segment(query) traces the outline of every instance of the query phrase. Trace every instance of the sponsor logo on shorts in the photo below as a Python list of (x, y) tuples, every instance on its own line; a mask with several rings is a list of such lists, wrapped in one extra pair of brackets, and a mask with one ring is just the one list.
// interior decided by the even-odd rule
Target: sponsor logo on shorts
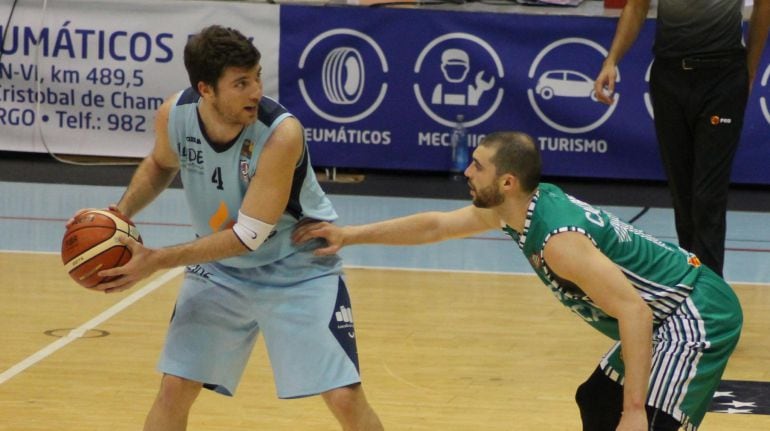
[(352, 312), (351, 308), (350, 308), (343, 305), (339, 307), (339, 311), (335, 312), (335, 316), (338, 322), (351, 323), (353, 322)]
[[(344, 329), (353, 328), (353, 323), (352, 310), (350, 307), (346, 307), (343, 305), (339, 307), (339, 311), (335, 311), (335, 317), (337, 321), (337, 329)], [(349, 338), (355, 338), (355, 334), (353, 330), (349, 330), (347, 334)]]
[(729, 124), (733, 123), (731, 118), (725, 118), (717, 116), (718, 115), (714, 115), (710, 117), (710, 124), (716, 126), (722, 124)]
[(352, 310), (347, 289), (342, 278), (339, 278), (337, 297), (334, 307), (330, 316), (328, 327), (334, 336), (358, 370), (358, 359)]

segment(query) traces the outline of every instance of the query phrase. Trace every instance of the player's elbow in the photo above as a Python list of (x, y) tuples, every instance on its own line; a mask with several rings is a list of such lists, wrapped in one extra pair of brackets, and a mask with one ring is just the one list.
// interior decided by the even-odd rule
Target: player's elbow
[(165, 158), (153, 152), (145, 159), (147, 163), (151, 164), (155, 171), (160, 173), (165, 176), (175, 175), (179, 169), (179, 164), (177, 159)]
[(634, 320), (639, 323), (651, 326), (653, 322), (653, 314), (651, 309), (645, 302), (640, 300), (641, 301), (636, 301), (629, 307), (628, 311), (628, 315)]

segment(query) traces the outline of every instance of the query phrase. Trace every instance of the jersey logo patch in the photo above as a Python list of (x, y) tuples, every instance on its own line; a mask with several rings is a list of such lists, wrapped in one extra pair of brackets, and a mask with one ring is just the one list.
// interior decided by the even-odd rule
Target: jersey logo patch
[(216, 212), (210, 217), (209, 222), (209, 226), (213, 232), (217, 232), (223, 230), (225, 222), (227, 222), (229, 218), (229, 213), (226, 205), (224, 201), (221, 201), (219, 206)]
[(537, 270), (541, 269), (542, 267), (542, 263), (540, 259), (538, 254), (534, 253), (530, 256), (529, 260), (532, 266)]
[(249, 139), (245, 139), (242, 145), (240, 153), (239, 173), (243, 182), (248, 183), (251, 178), (249, 174), (249, 168), (251, 159), (253, 155), (255, 145), (254, 142)]

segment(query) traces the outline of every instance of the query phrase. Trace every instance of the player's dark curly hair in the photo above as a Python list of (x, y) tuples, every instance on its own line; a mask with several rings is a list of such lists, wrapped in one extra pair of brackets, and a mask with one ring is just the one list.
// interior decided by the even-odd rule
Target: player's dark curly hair
[(517, 177), (524, 192), (530, 193), (538, 186), (541, 176), (542, 163), (539, 151), (532, 137), (522, 132), (506, 131), (504, 132), (495, 132), (485, 136), (480, 145), (494, 149), (495, 153), (491, 160), (495, 166), (498, 175), (509, 173)]
[(261, 55), (257, 48), (241, 33), (237, 30), (216, 25), (212, 25), (203, 29), (189, 38), (184, 50), (184, 62), (192, 87), (197, 91), (198, 82), (203, 82), (216, 89), (216, 84), (227, 67), (251, 68), (260, 62)]

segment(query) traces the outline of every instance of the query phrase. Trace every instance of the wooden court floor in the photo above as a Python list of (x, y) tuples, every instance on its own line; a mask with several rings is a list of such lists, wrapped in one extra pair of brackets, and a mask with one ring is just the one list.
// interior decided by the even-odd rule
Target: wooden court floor
[[(580, 430), (579, 415), (573, 400), (574, 388), (588, 376), (611, 343), (561, 307), (533, 276), (360, 269), (347, 269), (348, 281), (352, 296), (364, 385), (369, 399), (388, 430), (492, 431), (497, 430)], [(56, 254), (0, 253), (0, 344), (0, 431), (132, 431), (139, 430), (159, 384), (156, 362), (181, 277), (171, 272), (168, 282), (157, 281), (161, 274), (125, 294), (107, 295), (86, 291), (68, 279)], [(324, 431), (338, 429), (319, 397), (277, 401), (264, 346), (260, 341), (234, 399), (204, 392), (192, 412), (189, 430), (214, 430)], [(746, 327), (741, 342), (726, 372), (725, 379), (770, 381), (770, 286), (737, 285), (744, 306)], [(701, 431), (770, 430), (770, 416), (708, 413)], [(77, 338), (69, 332), (99, 316), (104, 320)], [(124, 308), (119, 308), (139, 292), (150, 292)], [(58, 348), (54, 343), (71, 342)]]

